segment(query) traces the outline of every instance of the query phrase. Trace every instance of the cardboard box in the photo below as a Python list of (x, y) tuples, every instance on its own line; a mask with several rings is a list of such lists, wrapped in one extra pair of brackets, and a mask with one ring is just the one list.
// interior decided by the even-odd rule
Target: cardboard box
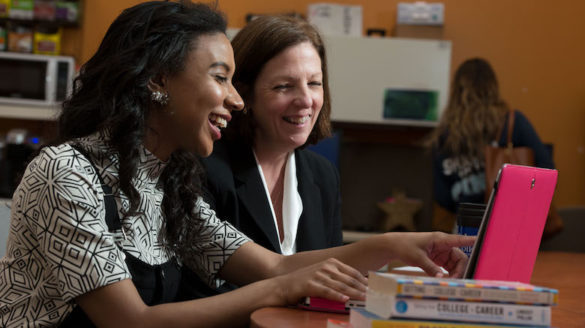
[(396, 24), (393, 34), (394, 37), (407, 38), (433, 39), (444, 40), (443, 30), (443, 26), (423, 25), (414, 25), (400, 24)]
[(308, 6), (308, 20), (311, 24), (315, 25), (322, 35), (333, 35), (337, 36), (341, 35), (350, 36), (362, 36), (363, 20), (362, 7), (354, 5), (343, 5), (324, 3), (315, 3)]

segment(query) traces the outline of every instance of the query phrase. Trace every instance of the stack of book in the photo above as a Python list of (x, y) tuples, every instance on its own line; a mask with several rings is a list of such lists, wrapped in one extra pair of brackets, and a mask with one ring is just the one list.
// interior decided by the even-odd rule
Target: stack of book
[(406, 276), (386, 273), (372, 272), (369, 278), (365, 309), (350, 309), (350, 322), (352, 328), (374, 327), (381, 328), (425, 328), (500, 327), (521, 326), (542, 327), (551, 326), (551, 306), (556, 305), (558, 301), (558, 291), (554, 289), (539, 287), (528, 284), (516, 282), (456, 279)]

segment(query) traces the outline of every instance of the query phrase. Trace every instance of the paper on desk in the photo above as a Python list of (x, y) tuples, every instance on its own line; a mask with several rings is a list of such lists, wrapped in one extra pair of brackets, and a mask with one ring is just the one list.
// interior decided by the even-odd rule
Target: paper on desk
[[(391, 270), (396, 271), (411, 272), (416, 273), (424, 273), (424, 271), (422, 268), (413, 266), (404, 266), (400, 267), (396, 267)], [(447, 274), (449, 272), (442, 267), (440, 267), (442, 273)]]

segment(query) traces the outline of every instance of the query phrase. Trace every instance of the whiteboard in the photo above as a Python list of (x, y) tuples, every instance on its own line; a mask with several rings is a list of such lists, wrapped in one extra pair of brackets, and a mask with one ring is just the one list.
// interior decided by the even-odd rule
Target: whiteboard
[(332, 110), (331, 117), (332, 121), (377, 124), (388, 124), (430, 126), (438, 125), (436, 121), (397, 119), (383, 119), (384, 91), (388, 88), (430, 90), (439, 91), (439, 118), (446, 105), (448, 96), (451, 53), (451, 42), (442, 40), (405, 39), (397, 38), (375, 38), (336, 36), (326, 36), (324, 40), (326, 47), (330, 89), (332, 101)]

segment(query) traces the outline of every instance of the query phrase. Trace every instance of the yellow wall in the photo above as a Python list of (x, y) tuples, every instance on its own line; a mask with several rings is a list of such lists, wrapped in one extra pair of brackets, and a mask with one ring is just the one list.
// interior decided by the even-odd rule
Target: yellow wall
[[(585, 1), (575, 0), (541, 1), (533, 0), (444, 0), (445, 6), (444, 37), (453, 41), (452, 70), (470, 56), (480, 56), (489, 60), (498, 73), (503, 94), (511, 106), (522, 110), (530, 119), (543, 140), (554, 144), (554, 158), (560, 173), (556, 199), (560, 206), (585, 204), (585, 94)], [(143, 1), (133, 0), (91, 0), (86, 2), (85, 14), (82, 31), (72, 36), (66, 45), (83, 61), (87, 60), (96, 49), (108, 26), (122, 9)], [(246, 13), (275, 13), (295, 11), (305, 14), (308, 3), (316, 1), (300, 0), (219, 0), (219, 8), (227, 14), (230, 27), (243, 27)], [(331, 2), (346, 4), (359, 4), (363, 6), (364, 28), (378, 27), (391, 30), (394, 25), (398, 0), (332, 0)]]

